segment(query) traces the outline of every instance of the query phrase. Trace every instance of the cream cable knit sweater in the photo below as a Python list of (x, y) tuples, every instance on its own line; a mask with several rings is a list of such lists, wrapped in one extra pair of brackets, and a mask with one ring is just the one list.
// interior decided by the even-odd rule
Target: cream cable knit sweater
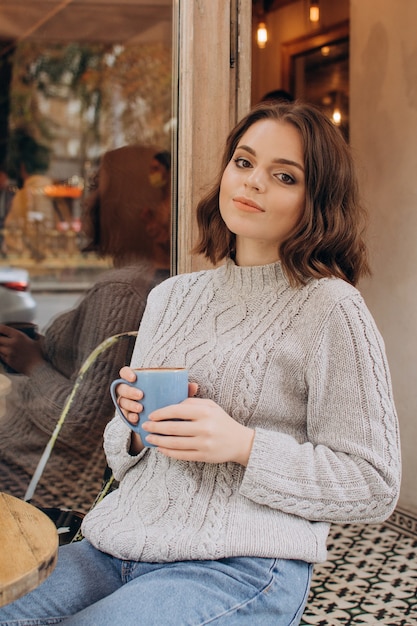
[(129, 455), (130, 429), (116, 416), (105, 429), (105, 448), (108, 460), (121, 485), (85, 517), (83, 533), (97, 548), (124, 559), (160, 562), (195, 559), (217, 559), (230, 556), (282, 557), (317, 562), (326, 560), (326, 539), (330, 522), (379, 522), (389, 516), (397, 502), (400, 480), (400, 459), (398, 426), (383, 343), (374, 322), (357, 289), (338, 279), (311, 280), (303, 289), (290, 288), (279, 263), (257, 267), (238, 267), (231, 261), (217, 269), (173, 277), (152, 290), (132, 358), (132, 366), (187, 366), (192, 380), (199, 384), (199, 396), (213, 399), (236, 420), (255, 429), (256, 433), (248, 466), (181, 462), (168, 459), (154, 449), (147, 449), (136, 456)]

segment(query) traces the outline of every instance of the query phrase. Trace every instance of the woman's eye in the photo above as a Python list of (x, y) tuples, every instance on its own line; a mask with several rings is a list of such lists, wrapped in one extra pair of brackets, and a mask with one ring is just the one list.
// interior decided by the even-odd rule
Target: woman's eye
[(234, 159), (235, 164), (240, 168), (247, 168), (251, 167), (251, 165), (250, 161), (249, 161), (243, 157), (238, 157)]
[(288, 184), (294, 184), (295, 181), (293, 177), (290, 175), (286, 173), (280, 173), (276, 175), (283, 183)]

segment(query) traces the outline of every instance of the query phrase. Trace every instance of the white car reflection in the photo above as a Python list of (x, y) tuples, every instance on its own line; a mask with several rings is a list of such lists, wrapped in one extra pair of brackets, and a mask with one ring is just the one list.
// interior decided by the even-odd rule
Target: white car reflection
[(36, 314), (36, 303), (30, 291), (29, 275), (27, 271), (23, 269), (11, 267), (0, 267), (0, 323), (19, 322), (33, 322)]

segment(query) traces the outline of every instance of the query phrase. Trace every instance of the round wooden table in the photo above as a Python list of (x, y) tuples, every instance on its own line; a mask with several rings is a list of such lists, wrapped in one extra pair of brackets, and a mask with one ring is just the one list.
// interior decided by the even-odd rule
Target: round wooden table
[(56, 564), (58, 548), (58, 536), (56, 527), (48, 517), (34, 506), (24, 501), (4, 493), (0, 493), (0, 606), (10, 603), (37, 587), (40, 583), (44, 581), (53, 570)]

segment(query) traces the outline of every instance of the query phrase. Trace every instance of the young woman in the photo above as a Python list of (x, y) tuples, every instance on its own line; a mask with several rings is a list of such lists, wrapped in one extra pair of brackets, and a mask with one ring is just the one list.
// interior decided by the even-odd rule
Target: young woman
[[(382, 339), (369, 312), (354, 284), (368, 269), (362, 234), (362, 212), (357, 195), (357, 184), (349, 149), (339, 132), (323, 114), (307, 104), (264, 104), (251, 111), (229, 135), (217, 184), (197, 208), (201, 237), (195, 249), (215, 263), (226, 260), (219, 268), (170, 278), (151, 291), (132, 358), (131, 367), (186, 366), (190, 373), (190, 397), (185, 402), (155, 411), (144, 426), (151, 449), (116, 416), (105, 429), (105, 450), (120, 487), (101, 502), (83, 521), (84, 541), (63, 548), (55, 573), (37, 590), (0, 612), (0, 622), (26, 618), (25, 624), (62, 620), (66, 624), (139, 624), (200, 625), (204, 624), (289, 626), (299, 623), (307, 599), (313, 563), (326, 560), (326, 539), (331, 522), (379, 522), (388, 517), (396, 505), (400, 481), (400, 458), (397, 420)], [(137, 422), (142, 392), (123, 384), (118, 386), (119, 402), (130, 422)], [(120, 373), (128, 382), (136, 379), (133, 371), (125, 366)]]

